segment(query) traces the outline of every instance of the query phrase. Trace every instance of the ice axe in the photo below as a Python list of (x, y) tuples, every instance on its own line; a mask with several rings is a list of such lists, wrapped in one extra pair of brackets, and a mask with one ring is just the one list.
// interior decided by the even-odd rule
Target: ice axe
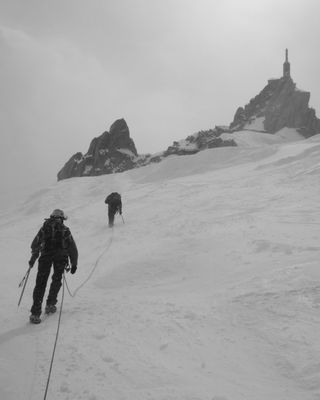
[(19, 289), (22, 285), (23, 286), (20, 297), (18, 303), (18, 308), (20, 304), (25, 290), (26, 285), (29, 275), (31, 268), (30, 266), (23, 278), (19, 284)]

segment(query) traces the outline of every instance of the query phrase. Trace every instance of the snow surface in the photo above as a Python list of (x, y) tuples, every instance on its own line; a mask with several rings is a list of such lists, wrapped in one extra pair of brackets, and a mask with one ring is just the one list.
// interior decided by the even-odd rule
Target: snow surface
[(245, 125), (243, 129), (247, 129), (255, 131), (260, 131), (264, 132), (265, 131), (264, 124), (265, 117), (264, 116), (262, 117), (257, 117), (255, 118), (251, 121)]
[[(171, 157), (160, 163), (118, 174), (68, 179), (36, 192), (14, 211), (0, 215), (0, 245), (2, 260), (0, 286), (1, 306), (0, 353), (0, 400), (43, 400), (58, 321), (58, 314), (48, 317), (39, 325), (29, 325), (28, 318), (37, 267), (32, 270), (21, 305), (16, 309), (20, 292), (17, 287), (27, 268), (31, 241), (45, 218), (56, 207), (63, 208), (70, 218), (67, 222), (77, 242), (80, 257), (77, 274), (65, 276), (74, 298), (65, 291), (60, 331), (47, 399), (62, 400), (320, 400), (320, 242), (320, 188), (320, 135), (304, 140), (287, 141), (286, 134), (269, 136), (244, 132), (234, 136), (240, 146), (205, 150), (194, 155)], [(104, 198), (114, 190), (123, 195), (124, 223), (118, 215), (114, 229), (108, 229)]]
[[(241, 147), (258, 147), (263, 149), (263, 151), (265, 150), (264, 145), (275, 145), (278, 149), (278, 147), (281, 142), (285, 143), (295, 141), (304, 140), (303, 136), (298, 133), (294, 128), (283, 128), (275, 134), (265, 133), (259, 133), (249, 130), (238, 131), (231, 133), (223, 133), (220, 137), (224, 140), (230, 140), (231, 137), (236, 141), (237, 145)], [(271, 147), (269, 151), (274, 151)]]
[(134, 158), (136, 157), (134, 153), (131, 150), (123, 148), (124, 149), (120, 148), (118, 149), (117, 150), (117, 151), (130, 157), (130, 158)]

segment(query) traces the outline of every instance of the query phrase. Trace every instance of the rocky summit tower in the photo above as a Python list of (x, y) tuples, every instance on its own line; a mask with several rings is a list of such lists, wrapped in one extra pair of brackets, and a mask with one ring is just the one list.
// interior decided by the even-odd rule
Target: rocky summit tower
[(268, 79), (268, 85), (264, 87), (260, 93), (253, 98), (243, 107), (238, 107), (233, 120), (229, 127), (231, 131), (252, 130), (268, 133), (275, 133), (284, 128), (293, 128), (306, 138), (314, 135), (320, 133), (320, 120), (316, 116), (315, 110), (309, 107), (310, 92), (296, 88), (296, 83), (292, 80), (290, 72), (290, 64), (288, 60), (288, 49), (285, 49), (285, 61), (283, 64), (283, 75), (279, 78)]
[(288, 60), (288, 49), (286, 49), (285, 52), (285, 62), (283, 64), (283, 78), (287, 78), (285, 79), (291, 78), (290, 73), (290, 64)]

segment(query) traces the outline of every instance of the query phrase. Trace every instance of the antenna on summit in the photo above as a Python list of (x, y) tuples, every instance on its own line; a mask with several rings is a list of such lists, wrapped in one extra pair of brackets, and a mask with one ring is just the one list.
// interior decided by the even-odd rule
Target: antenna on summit
[(290, 73), (290, 64), (288, 60), (288, 50), (286, 47), (285, 52), (285, 62), (283, 64), (283, 78), (291, 78)]

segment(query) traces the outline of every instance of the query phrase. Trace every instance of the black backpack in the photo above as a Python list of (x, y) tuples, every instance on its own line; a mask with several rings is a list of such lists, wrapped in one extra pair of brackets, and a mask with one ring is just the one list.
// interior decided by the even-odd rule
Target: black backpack
[(66, 248), (65, 247), (65, 240), (67, 228), (63, 224), (63, 222), (56, 218), (49, 218), (51, 219), (46, 219), (43, 225), (42, 230), (42, 250), (48, 251), (52, 251)]
[(120, 194), (116, 192), (112, 192), (112, 193), (108, 195), (105, 201), (105, 203), (111, 205), (111, 204), (118, 205), (121, 201), (121, 196)]

